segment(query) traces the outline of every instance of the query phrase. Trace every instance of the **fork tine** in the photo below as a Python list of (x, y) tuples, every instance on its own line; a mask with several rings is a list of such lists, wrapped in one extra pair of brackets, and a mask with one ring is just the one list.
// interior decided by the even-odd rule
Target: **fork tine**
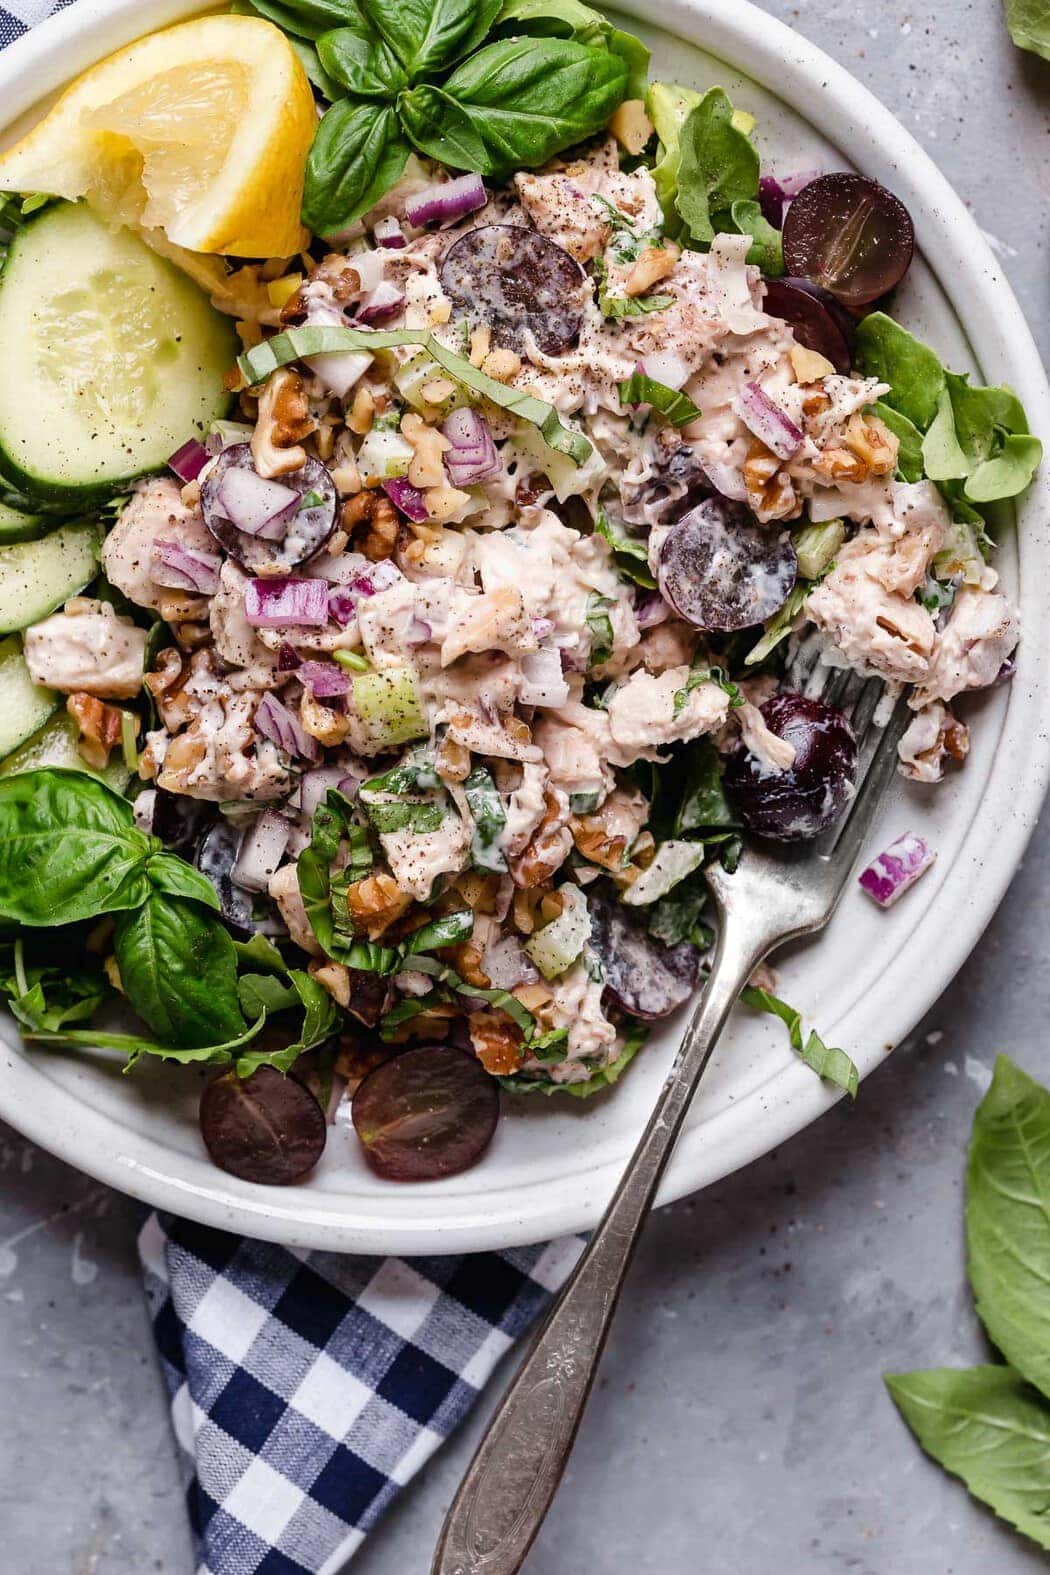
[[(825, 833), (818, 843), (816, 851), (829, 861), (831, 874), (844, 883), (858, 855), (878, 804), (897, 766), (897, 746), (911, 715), (904, 698), (898, 699), (889, 718), (880, 726), (874, 719), (881, 696), (876, 695), (874, 702), (867, 706), (867, 718), (860, 739), (855, 797), (845, 816)], [(882, 684), (867, 686), (882, 690)], [(857, 709), (865, 702), (863, 695)]]

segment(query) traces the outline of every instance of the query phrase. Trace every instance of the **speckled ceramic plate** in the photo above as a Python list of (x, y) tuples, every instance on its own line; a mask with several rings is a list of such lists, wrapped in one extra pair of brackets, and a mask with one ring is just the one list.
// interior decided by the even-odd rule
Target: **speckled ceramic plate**
[[(334, 1131), (322, 1164), (307, 1185), (285, 1189), (251, 1188), (212, 1167), (201, 1148), (195, 1117), (197, 1075), (144, 1065), (125, 1078), (108, 1058), (24, 1050), (10, 1018), (2, 1026), (0, 1114), (29, 1137), (85, 1171), (142, 1199), (217, 1226), (301, 1246), (363, 1252), (449, 1252), (529, 1242), (594, 1225), (627, 1159), (673, 1053), (681, 1022), (667, 1022), (618, 1088), (588, 1103), (535, 1097), (510, 1101), (492, 1148), (478, 1167), (446, 1182), (411, 1188), (382, 1183), (369, 1173), (350, 1134)], [(1008, 885), (1035, 822), (1047, 784), (1046, 678), (1050, 625), (1042, 610), (1050, 571), (1050, 499), (1045, 479), (1022, 501), (998, 561), (1005, 585), (1020, 598), (1024, 631), (1015, 681), (970, 706), (974, 745), (965, 770), (932, 792), (898, 782), (871, 837), (873, 853), (909, 827), (921, 832), (939, 853), (934, 870), (892, 911), (882, 914), (854, 889), (825, 934), (782, 959), (782, 993), (856, 1060), (863, 1076), (875, 1070), (943, 990), (977, 942)], [(774, 172), (853, 165), (889, 185), (910, 207), (922, 250), (900, 295), (898, 315), (954, 365), (1012, 385), (1023, 399), (1034, 431), (1050, 437), (1050, 393), (1032, 340), (1009, 286), (963, 203), (908, 133), (854, 78), (798, 35), (743, 0), (664, 0), (662, 32), (639, 20), (651, 7), (626, 0), (619, 7), (653, 46), (653, 75), (705, 87), (721, 81), (738, 105), (756, 113), (764, 166)], [(688, 1194), (759, 1156), (822, 1114), (834, 1097), (790, 1052), (779, 1024), (739, 1011), (725, 1034), (659, 1194), (662, 1202)], [(142, 33), (201, 10), (194, 0), (80, 0), (0, 54), (0, 102), (11, 127), (32, 121), (43, 99), (78, 71)]]

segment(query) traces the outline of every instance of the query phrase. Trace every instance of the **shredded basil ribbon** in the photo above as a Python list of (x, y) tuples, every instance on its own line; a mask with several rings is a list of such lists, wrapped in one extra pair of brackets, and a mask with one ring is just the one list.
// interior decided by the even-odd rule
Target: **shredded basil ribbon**
[(647, 404), (659, 411), (674, 427), (681, 427), (695, 420), (701, 415), (701, 411), (687, 395), (639, 372), (619, 384), (619, 396), (623, 406)]
[(238, 358), (238, 366), (250, 387), (264, 382), (273, 371), (296, 360), (329, 353), (368, 352), (410, 345), (421, 347), (460, 384), (536, 427), (549, 447), (566, 455), (576, 466), (585, 463), (593, 447), (584, 435), (563, 426), (553, 406), (528, 393), (504, 386), (446, 347), (427, 331), (403, 329), (366, 330), (332, 326), (306, 326), (290, 329), (254, 347)]

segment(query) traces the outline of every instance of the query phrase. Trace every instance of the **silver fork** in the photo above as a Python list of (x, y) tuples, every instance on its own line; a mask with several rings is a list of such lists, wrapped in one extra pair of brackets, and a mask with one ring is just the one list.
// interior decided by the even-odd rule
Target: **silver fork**
[(857, 791), (844, 817), (812, 843), (781, 848), (749, 846), (732, 876), (715, 867), (707, 875), (719, 918), (718, 939), (708, 980), (647, 1126), (612, 1199), (573, 1272), (533, 1340), (506, 1395), (489, 1424), (447, 1516), (432, 1567), (432, 1575), (512, 1575), (519, 1570), (553, 1500), (572, 1447), (635, 1246), (700, 1079), (730, 1011), (757, 963), (783, 942), (820, 930), (828, 923), (855, 864), (879, 798), (894, 769), (896, 746), (908, 718), (903, 701), (887, 717), (882, 684), (827, 669), (803, 646), (792, 667), (791, 687), (812, 696), (818, 694), (850, 715), (859, 746)]

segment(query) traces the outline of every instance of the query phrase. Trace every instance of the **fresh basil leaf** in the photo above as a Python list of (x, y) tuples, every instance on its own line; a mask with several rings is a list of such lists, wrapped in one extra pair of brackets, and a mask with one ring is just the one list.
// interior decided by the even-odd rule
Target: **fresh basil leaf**
[(996, 1060), (993, 1080), (975, 1115), (969, 1154), (966, 1215), (970, 1277), (978, 1312), (993, 1343), (1029, 1382), (1050, 1396), (1050, 1300), (1046, 1294), (1050, 1274), (1050, 1094), (1002, 1054)]
[(366, 27), (351, 25), (323, 34), (317, 41), (318, 57), (326, 73), (355, 98), (390, 100), (407, 84), (406, 74), (397, 57), (386, 42)]
[(527, 1050), (530, 1057), (546, 1064), (559, 1064), (567, 1058), (568, 1048), (568, 1030), (564, 1028), (554, 1028), (532, 1038), (527, 1045)]
[(376, 800), (370, 794), (359, 794), (362, 808), (374, 830), (381, 835), (407, 831), (413, 834), (428, 834), (438, 830), (447, 812), (441, 803), (416, 800)]
[(184, 1064), (224, 1064), (233, 1060), (233, 1052), (256, 1036), (264, 1027), (265, 1017), (261, 1017), (235, 1037), (221, 1044), (197, 1047), (177, 1047), (160, 1044), (139, 1035), (96, 1029), (78, 1031), (68, 1030), (55, 1033), (31, 1033), (24, 1036), (27, 1042), (80, 1046), (90, 1049), (114, 1049), (123, 1052), (128, 1058), (123, 1070), (128, 1073), (143, 1056)]
[(178, 1046), (193, 1047), (229, 1040), (243, 1031), (244, 1021), (237, 995), (237, 960), (230, 934), (219, 920), (184, 898), (153, 892), (138, 911), (119, 917), (114, 937), (114, 949), (122, 986), (130, 1004), (156, 1034)]
[(405, 133), (421, 152), (455, 168), (473, 170), (501, 181), (521, 167), (537, 168), (565, 148), (600, 131), (626, 95), (628, 68), (618, 56), (565, 39), (504, 39), (481, 48), (453, 72), (440, 89), (424, 84), (402, 94), (397, 105)]
[(404, 794), (419, 790), (426, 791), (440, 790), (444, 786), (436, 771), (433, 760), (428, 751), (424, 750), (411, 757), (407, 757), (389, 771), (368, 779), (362, 786), (361, 791), (367, 795), (381, 792), (389, 794)]
[(632, 406), (645, 404), (657, 409), (674, 427), (682, 427), (699, 418), (702, 412), (685, 393), (672, 389), (639, 371), (619, 384), (619, 395), (622, 406)]
[(527, 1038), (535, 1028), (535, 1018), (509, 991), (499, 988), (483, 988), (468, 984), (450, 967), (430, 956), (423, 954), (413, 957), (408, 966), (417, 971), (423, 972), (434, 978), (436, 985), (447, 985), (453, 992), (471, 999), (483, 1000), (505, 1012), (523, 1031)]
[(857, 326), (855, 344), (855, 362), (861, 373), (890, 385), (890, 392), (883, 401), (908, 418), (920, 432), (925, 432), (937, 413), (939, 399), (946, 386), (944, 369), (937, 354), (883, 312), (867, 314)]
[(473, 911), (468, 908), (444, 915), (428, 922), (413, 932), (402, 945), (401, 951), (407, 966), (412, 966), (408, 959), (448, 946), (454, 945), (470, 937), (473, 931), (474, 917)]
[(355, 0), (234, 0), (230, 10), (235, 14), (260, 16), (272, 22), (288, 34), (309, 40), (315, 40), (326, 31), (353, 20), (356, 14)]
[(471, 850), (473, 864), (479, 869), (502, 874), (508, 871), (507, 861), (499, 845), (500, 838), (506, 825), (506, 815), (502, 801), (491, 774), (487, 769), (480, 767), (472, 771), (462, 785), (474, 825)]
[(630, 99), (644, 99), (647, 91), (650, 51), (641, 39), (625, 30), (609, 26), (604, 35), (606, 46), (612, 54), (620, 58), (627, 68), (628, 76), (624, 97)]
[(1050, 1549), (1050, 1405), (1008, 1367), (987, 1365), (966, 1370), (940, 1369), (887, 1375), (885, 1381), (891, 1397), (924, 1450), (949, 1471), (961, 1478), (971, 1493), (1044, 1549)]
[(146, 861), (157, 845), (134, 826), (130, 804), (95, 779), (81, 772), (44, 768), (0, 779), (0, 916), (24, 925), (52, 927), (140, 906), (150, 891)]
[(1041, 56), (1045, 59), (1050, 59), (1050, 5), (1047, 0), (1005, 0), (1006, 19), (1011, 37), (1016, 46)]
[(293, 993), (293, 1004), (296, 997), (304, 1010), (303, 1022), (298, 1038), (279, 1050), (263, 1051), (251, 1051), (237, 1057), (236, 1066), (237, 1075), (242, 1078), (248, 1077), (261, 1066), (271, 1066), (283, 1073), (288, 1073), (300, 1055), (329, 1039), (337, 1030), (339, 1018), (334, 1002), (322, 985), (304, 971), (292, 970), (289, 975)]
[(737, 708), (745, 702), (737, 685), (729, 679), (723, 670), (718, 667), (697, 666), (691, 669), (689, 676), (685, 685), (675, 692), (673, 704), (673, 716), (677, 717), (686, 706), (691, 694), (703, 683), (712, 682), (722, 688), (729, 698), (731, 708)]
[(271, 974), (244, 974), (238, 979), (237, 986), (239, 1003), (246, 1018), (253, 1021), (261, 1013), (268, 1015), (288, 1009), (296, 1004), (298, 997), (293, 986), (285, 983), (275, 975)]
[(674, 297), (666, 295), (630, 296), (612, 296), (603, 294), (598, 297), (599, 309), (605, 318), (612, 320), (651, 314), (666, 309), (674, 304)]
[(717, 232), (713, 215), (731, 212), (734, 202), (758, 199), (759, 156), (752, 142), (734, 123), (733, 106), (723, 89), (713, 86), (687, 115), (679, 133), (676, 209), (694, 240), (709, 245)]
[(765, 276), (772, 278), (781, 277), (784, 273), (784, 265), (781, 232), (769, 223), (763, 214), (757, 198), (735, 199), (730, 208), (731, 226), (718, 226), (752, 236), (753, 244), (746, 257), (748, 263), (758, 267)]
[(239, 964), (253, 966), (278, 975), (285, 975), (288, 971), (288, 967), (275, 944), (267, 937), (257, 932), (246, 942), (234, 941), (234, 947)]
[(595, 524), (595, 531), (604, 538), (612, 549), (617, 570), (627, 578), (644, 588), (655, 589), (656, 583), (648, 564), (648, 545), (644, 539), (621, 532), (611, 523), (605, 510), (600, 507)]
[(777, 1017), (786, 1025), (792, 1047), (802, 1060), (823, 1079), (841, 1088), (854, 1098), (859, 1088), (859, 1076), (855, 1064), (843, 1050), (827, 1046), (815, 1031), (811, 1031), (807, 1039), (803, 1036), (801, 1013), (762, 988), (748, 987), (741, 992), (741, 1000), (754, 1009)]
[(872, 406), (872, 410), (898, 439), (899, 444), (897, 468), (897, 475), (902, 481), (914, 483), (924, 478), (923, 450), (923, 435), (910, 418), (900, 411), (880, 400)]
[(146, 865), (146, 871), (153, 889), (169, 895), (182, 896), (217, 911), (220, 906), (217, 893), (211, 881), (183, 859), (169, 852), (151, 854)]
[(307, 159), (302, 215), (304, 224), (321, 236), (338, 234), (368, 211), (401, 178), (411, 150), (399, 131), (397, 117), (391, 107), (349, 98), (337, 102), (326, 112), (316, 132)]
[(701, 873), (697, 872), (683, 880), (670, 892), (655, 903), (648, 913), (648, 931), (654, 938), (668, 945), (675, 945), (687, 940), (699, 949), (706, 950), (714, 943), (714, 930), (702, 920), (710, 898), (709, 889)]
[(359, 0), (361, 10), (402, 65), (408, 78), (414, 81), (447, 66), (482, 43), (499, 11), (500, 0), (392, 0)]
[(614, 27), (603, 15), (577, 0), (506, 0), (495, 22), (498, 29), (513, 36), (527, 33), (536, 36), (570, 37), (580, 44), (604, 47), (624, 61), (628, 69), (626, 97), (640, 99), (645, 97), (650, 53), (642, 41), (633, 35)]
[(591, 646), (588, 661), (588, 668), (598, 667), (610, 659), (613, 653), (614, 643), (614, 633), (609, 611), (615, 604), (613, 600), (596, 592), (591, 592), (586, 603), (586, 624), (591, 636)]

